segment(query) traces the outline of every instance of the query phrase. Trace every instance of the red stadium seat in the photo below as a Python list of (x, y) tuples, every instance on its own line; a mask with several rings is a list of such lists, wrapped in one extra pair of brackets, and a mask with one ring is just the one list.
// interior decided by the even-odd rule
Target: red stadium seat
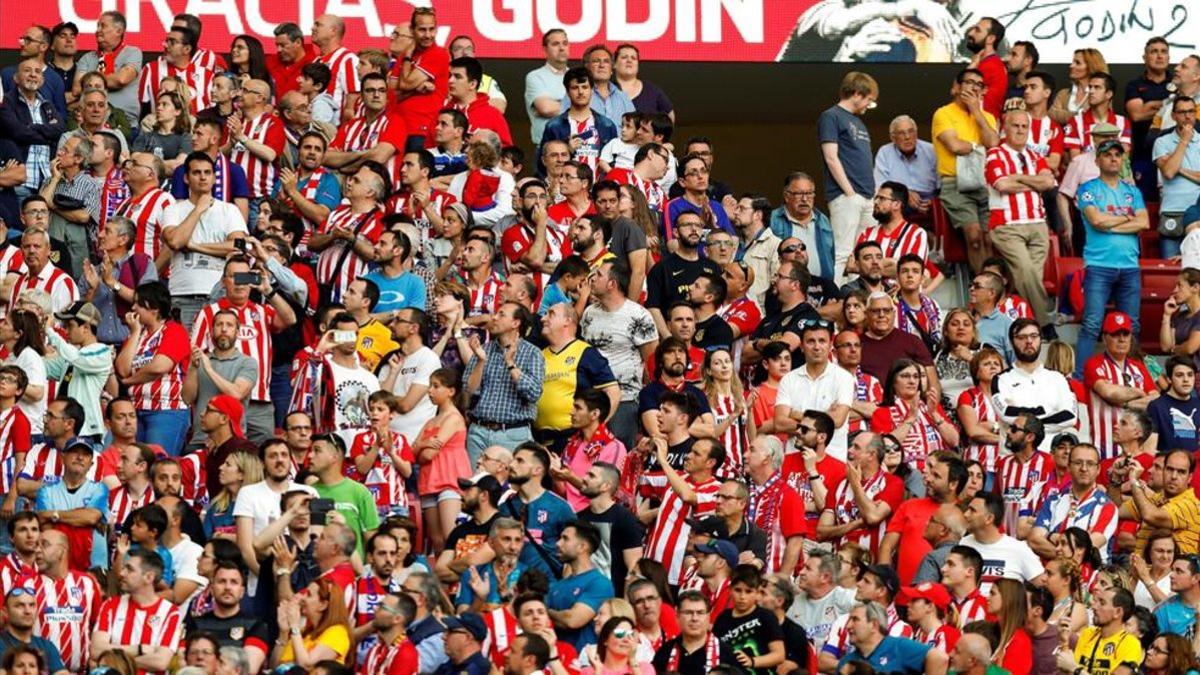
[(930, 209), (933, 219), (933, 225), (934, 233), (942, 243), (945, 263), (964, 263), (968, 262), (966, 245), (962, 233), (951, 225), (947, 214), (939, 199), (933, 198)]
[(1058, 238), (1056, 234), (1052, 232), (1049, 235), (1049, 251), (1043, 271), (1043, 283), (1047, 293), (1052, 300), (1057, 297), (1059, 286), (1058, 262), (1060, 258), (1059, 251), (1060, 251)]

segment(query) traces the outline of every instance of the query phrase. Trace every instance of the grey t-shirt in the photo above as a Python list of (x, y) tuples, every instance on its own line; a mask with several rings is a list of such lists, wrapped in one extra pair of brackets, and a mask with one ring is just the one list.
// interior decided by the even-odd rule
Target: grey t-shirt
[[(138, 90), (139, 78), (135, 77), (130, 83), (119, 90), (108, 90), (110, 105), (123, 111), (133, 120), (138, 119), (140, 105), (138, 99)], [(126, 44), (117, 55), (115, 61), (115, 70), (119, 72), (126, 65), (132, 66), (136, 72), (140, 73), (143, 62), (143, 55), (140, 49)], [(97, 51), (92, 51), (84, 54), (79, 60), (76, 67), (76, 72), (82, 74), (99, 70), (100, 58)]]
[(189, 134), (164, 134), (156, 132), (143, 132), (142, 131), (134, 141), (131, 147), (132, 152), (146, 152), (154, 154), (161, 159), (171, 160), (177, 158), (180, 154), (187, 155), (192, 151), (192, 142)]
[(647, 248), (648, 244), (646, 235), (634, 221), (624, 217), (619, 217), (612, 222), (612, 234), (609, 244), (609, 249), (622, 260), (627, 260), (630, 253)]
[[(256, 384), (260, 367), (255, 360), (237, 350), (233, 357), (226, 359), (219, 358), (210, 352), (209, 358), (214, 370), (223, 378), (232, 382), (241, 379)], [(220, 393), (217, 387), (204, 368), (199, 367), (198, 378), (197, 400), (192, 407), (193, 415), (193, 430), (192, 443), (203, 442), (207, 436), (200, 426), (200, 419), (206, 409), (209, 400)], [(246, 420), (243, 416), (242, 431), (246, 431)]]
[[(838, 105), (834, 105), (819, 115), (817, 124), (819, 143), (836, 143), (838, 147), (838, 157), (855, 192), (869, 199), (874, 195), (873, 157), (869, 132), (859, 117)], [(844, 194), (832, 176), (826, 164), (824, 168), (826, 198), (830, 201)]]

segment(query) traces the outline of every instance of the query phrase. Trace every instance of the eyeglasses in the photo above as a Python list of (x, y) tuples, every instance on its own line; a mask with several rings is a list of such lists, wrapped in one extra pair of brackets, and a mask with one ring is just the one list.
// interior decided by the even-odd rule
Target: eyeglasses
[(123, 169), (128, 170), (135, 168), (141, 168), (145, 169), (149, 171), (155, 171), (155, 169), (148, 165), (138, 163), (131, 159), (126, 159), (121, 165)]
[(736, 495), (731, 495), (727, 494), (717, 493), (716, 498), (718, 501), (725, 500), (737, 500), (741, 498)]
[(1152, 644), (1147, 650), (1147, 652), (1153, 652), (1161, 654), (1167, 654), (1169, 653), (1168, 649), (1158, 647), (1157, 644)]
[(873, 202), (892, 201), (899, 201), (892, 197), (881, 195), (877, 195), (873, 197)]
[(633, 599), (632, 602), (633, 605), (638, 605), (661, 601), (661, 598), (657, 595), (648, 595)]
[(694, 169), (686, 172), (682, 175), (686, 178), (692, 178), (702, 176), (707, 176), (710, 172), (706, 169)]
[(877, 315), (885, 315), (894, 312), (894, 307), (885, 307), (883, 308), (871, 308), (866, 311), (870, 314)]
[(1035, 339), (1040, 338), (1040, 332), (1029, 332), (1022, 334), (1018, 334), (1014, 336), (1014, 340), (1026, 341)]
[(22, 45), (30, 43), (43, 43), (46, 41), (35, 38), (27, 36), (21, 36), (17, 41)]
[(793, 198), (815, 198), (815, 191), (803, 191), (785, 190), (784, 194), (788, 197)]
[(965, 80), (961, 82), (961, 86), (980, 88), (984, 87), (985, 83), (981, 80), (976, 80), (972, 79), (970, 80)]
[(1085, 469), (1095, 469), (1099, 467), (1099, 462), (1094, 461), (1074, 460), (1070, 462), (1070, 466)]

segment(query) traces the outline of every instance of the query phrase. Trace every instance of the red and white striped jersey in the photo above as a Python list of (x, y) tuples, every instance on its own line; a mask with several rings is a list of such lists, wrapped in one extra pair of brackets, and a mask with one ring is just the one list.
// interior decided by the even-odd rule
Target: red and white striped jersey
[(211, 332), (216, 313), (222, 310), (230, 310), (237, 314), (239, 327), (237, 341), (242, 353), (259, 363), (257, 382), (250, 393), (249, 401), (270, 402), (271, 366), (273, 359), (273, 323), (277, 312), (272, 305), (263, 305), (250, 301), (240, 308), (235, 306), (225, 297), (216, 302), (204, 307), (197, 316), (192, 332), (192, 344), (207, 352), (214, 349)]
[[(889, 504), (893, 514), (902, 501), (904, 489), (902, 480), (881, 469), (872, 477), (863, 479), (863, 491), (867, 497), (876, 502), (882, 501)], [(826, 510), (833, 512), (836, 524), (845, 524), (862, 517), (847, 478), (841, 481), (833, 492), (828, 493)], [(838, 545), (853, 542), (875, 554), (886, 531), (887, 524), (890, 518), (885, 518), (875, 526), (868, 526), (848, 532), (842, 537)]]
[[(975, 414), (979, 422), (985, 426), (999, 422), (999, 417), (996, 412), (990, 396), (986, 395), (979, 387), (975, 386), (962, 392), (956, 403), (957, 407), (969, 407)], [(964, 438), (966, 446), (963, 458), (968, 461), (972, 460), (980, 462), (986, 472), (995, 471), (999, 452), (999, 443), (981, 443)]]
[(0, 247), (0, 274), (22, 274), (27, 272), (24, 260), (24, 255), (20, 248), (16, 245), (9, 244)]
[[(746, 516), (769, 536), (765, 571), (772, 573), (780, 572), (788, 538), (798, 535), (805, 536), (808, 532), (804, 500), (792, 486), (788, 484), (782, 473), (778, 472), (760, 486), (748, 481), (749, 498)], [(782, 570), (786, 575), (791, 576), (795, 570)]]
[(995, 227), (1011, 223), (1015, 224), (1044, 221), (1046, 217), (1043, 199), (1040, 193), (1035, 190), (1029, 190), (1013, 193), (1002, 193), (993, 186), (1000, 179), (1014, 175), (1034, 176), (1049, 169), (1044, 158), (1026, 147), (1016, 150), (1004, 142), (998, 146), (988, 149), (985, 170), (985, 176), (988, 186), (990, 217), (989, 227)]
[[(501, 239), (501, 249), (509, 271), (532, 246), (535, 236), (535, 230), (522, 220), (508, 227), (503, 233)], [(570, 246), (566, 228), (562, 227), (552, 220), (547, 219), (546, 228), (546, 262), (556, 266), (568, 253)], [(549, 282), (551, 275), (544, 272), (537, 272), (532, 275), (537, 284), (540, 293)]]
[[(364, 475), (357, 470), (356, 462), (359, 457), (366, 455), (368, 450), (377, 442), (377, 435), (373, 430), (357, 433), (351, 446), (349, 460), (344, 465), (344, 472), (347, 477), (356, 482), (363, 484), (373, 495), (381, 517), (409, 510), (409, 501), (405, 481), (389, 454), (380, 451), (372, 468)], [(410, 463), (415, 461), (411, 446), (403, 434), (393, 432), (391, 445), (396, 455)]]
[(58, 647), (63, 662), (69, 672), (85, 672), (90, 650), (90, 632), (96, 620), (103, 594), (97, 581), (90, 574), (68, 571), (65, 577), (59, 581), (42, 574), (37, 577), (35, 589), (39, 616), (38, 634)]
[(921, 628), (914, 628), (912, 639), (922, 643), (942, 650), (947, 653), (951, 651), (954, 645), (957, 641), (960, 635), (959, 629), (954, 626), (947, 624), (942, 624), (931, 633), (927, 635)]
[(183, 632), (182, 616), (178, 607), (170, 601), (158, 597), (147, 606), (137, 605), (127, 594), (105, 600), (99, 610), (95, 630), (106, 633), (111, 644), (115, 647), (140, 645), (144, 647), (165, 647), (172, 651), (178, 650)]
[(152, 488), (149, 484), (141, 495), (133, 494), (126, 485), (122, 484), (110, 491), (108, 497), (109, 511), (107, 521), (113, 528), (120, 527), (132, 512), (148, 504), (152, 503), (154, 496)]
[(207, 448), (201, 447), (187, 455), (176, 458), (180, 465), (183, 496), (184, 500), (191, 504), (197, 511), (203, 510), (208, 504), (210, 497), (207, 492)]
[(919, 226), (903, 220), (900, 225), (888, 232), (883, 225), (868, 227), (859, 235), (856, 245), (868, 241), (876, 242), (883, 251), (884, 257), (890, 259), (897, 259), (905, 255), (912, 254), (919, 255), (924, 261), (928, 256), (928, 236), (924, 229)]
[(674, 490), (667, 489), (650, 537), (645, 546), (644, 556), (661, 561), (667, 567), (669, 583), (678, 584), (691, 527), (685, 521), (689, 518), (705, 516), (715, 511), (716, 496), (721, 483), (714, 477), (701, 484), (694, 483), (690, 477), (684, 478), (695, 492), (697, 501), (694, 506), (683, 501)]
[(64, 310), (79, 299), (79, 293), (75, 282), (68, 273), (48, 262), (37, 275), (31, 275), (28, 271), (19, 275), (12, 288), (9, 304), (10, 313), (16, 308), (18, 299), (24, 290), (32, 288), (43, 290), (50, 294), (53, 312), (59, 312)]
[(1144, 362), (1138, 359), (1126, 358), (1120, 365), (1106, 353), (1100, 353), (1091, 357), (1084, 366), (1084, 386), (1090, 394), (1089, 411), (1091, 419), (1092, 438), (1101, 455), (1101, 460), (1112, 458), (1120, 452), (1113, 438), (1122, 408), (1112, 406), (1094, 391), (1094, 385), (1101, 380), (1123, 386), (1134, 387), (1148, 393), (1156, 389), (1155, 383)]
[(227, 68), (224, 59), (211, 50), (204, 48), (200, 48), (195, 51), (191, 62), (199, 67), (216, 72), (224, 72)]
[[(862, 371), (861, 367), (856, 367), (855, 374), (855, 401), (862, 402), (871, 402), (877, 404), (881, 403), (883, 399), (883, 389), (879, 380), (874, 376)], [(869, 429), (870, 420), (858, 419), (851, 419), (848, 423), (848, 433), (853, 434), (859, 431)]]
[(138, 410), (177, 410), (189, 408), (182, 398), (182, 386), (190, 359), (191, 347), (186, 330), (178, 322), (166, 321), (153, 333), (143, 330), (136, 347), (131, 366), (131, 371), (136, 372), (150, 363), (157, 355), (162, 354), (173, 362), (173, 367), (164, 374), (152, 381), (130, 386), (131, 397)]
[(477, 287), (473, 286), (468, 279), (464, 279), (469, 291), (468, 317), (473, 317), (492, 314), (499, 310), (502, 301), (501, 292), (504, 282), (494, 269), (486, 280)]
[(1121, 132), (1118, 140), (1123, 144), (1128, 145), (1132, 144), (1131, 135), (1131, 124), (1127, 118), (1110, 109), (1105, 119), (1097, 119), (1093, 111), (1089, 109), (1075, 115), (1067, 124), (1064, 129), (1064, 147), (1069, 150), (1071, 149), (1087, 151), (1092, 149), (1091, 129), (1095, 124), (1103, 122), (1115, 125)]
[(1045, 481), (1055, 467), (1053, 457), (1047, 453), (1035, 450), (1028, 461), (1023, 462), (1015, 455), (1008, 455), (1000, 459), (996, 469), (995, 490), (1004, 500), (1004, 532), (1016, 536), (1019, 517), (1022, 510), (1027, 507), (1028, 498), (1036, 490), (1040, 490), (1037, 486)]
[[(747, 427), (749, 415), (749, 407), (743, 400), (741, 412), (728, 427), (719, 440), (723, 445), (727, 453), (725, 460), (716, 472), (718, 478), (724, 480), (742, 477), (744, 473), (743, 466), (743, 458), (748, 447)], [(722, 425), (727, 418), (734, 417), (736, 409), (736, 400), (731, 396), (721, 395), (714, 400), (710, 399), (711, 410), (717, 426)]]
[(1026, 300), (1015, 294), (1009, 293), (998, 303), (997, 308), (1001, 314), (1007, 315), (1014, 320), (1021, 318), (1034, 318), (1031, 307)]
[(0, 558), (0, 594), (7, 596), (8, 592), (17, 587), (27, 588), (35, 586), (38, 575), (37, 565), (24, 563), (15, 551)]
[(665, 194), (661, 186), (655, 181), (641, 179), (632, 169), (614, 168), (605, 175), (603, 179), (613, 181), (621, 185), (630, 185), (639, 189), (646, 198), (649, 208), (654, 211), (662, 212), (666, 201)]
[[(331, 301), (340, 302), (342, 293), (354, 279), (368, 272), (368, 262), (351, 249), (345, 256), (345, 263), (340, 265), (347, 242), (340, 240), (336, 240), (320, 253), (316, 268), (318, 284), (332, 285)], [(373, 243), (377, 242), (384, 229), (381, 220), (382, 214), (378, 208), (366, 213), (354, 213), (347, 204), (334, 210), (320, 228), (320, 233), (327, 233), (338, 227), (349, 229), (357, 234)]]
[[(323, 177), (332, 173), (324, 167), (318, 167), (302, 180), (297, 173), (297, 190), (303, 197), (311, 202), (316, 202), (319, 187)], [(319, 224), (312, 221), (302, 215), (299, 210), (295, 209), (292, 199), (282, 189), (276, 197), (284, 203), (292, 207), (295, 214), (299, 217), (305, 226), (299, 243), (306, 245), (312, 232), (318, 228)]]
[(352, 603), (350, 609), (350, 618), (357, 628), (369, 624), (375, 616), (378, 606), (389, 592), (396, 592), (400, 590), (396, 585), (383, 583), (373, 574), (366, 574), (357, 578), (347, 594), (352, 596)]
[(326, 91), (333, 97), (335, 106), (340, 110), (347, 94), (356, 94), (360, 92), (360, 83), (357, 72), (358, 56), (344, 47), (339, 47), (330, 53), (318, 56), (316, 60), (330, 68), (331, 78)]
[(958, 625), (960, 629), (972, 621), (988, 620), (990, 616), (987, 610), (987, 601), (978, 588), (960, 600), (951, 593), (951, 606), (955, 608), (958, 615)]
[(1032, 120), (1026, 144), (1027, 148), (1043, 158), (1047, 158), (1053, 154), (1063, 155), (1065, 151), (1064, 144), (1065, 135), (1062, 126), (1048, 116)]
[(482, 651), (492, 662), (500, 667), (503, 663), (503, 655), (508, 651), (514, 638), (522, 632), (508, 605), (506, 604), (482, 614), (484, 622), (488, 629), (488, 635), (483, 642)]
[(174, 198), (167, 192), (158, 188), (151, 188), (140, 196), (131, 196), (119, 205), (116, 213), (133, 221), (137, 225), (132, 251), (148, 255), (152, 260), (157, 258), (162, 246), (162, 215), (165, 208), (175, 202)]
[(399, 642), (391, 645), (386, 645), (376, 640), (361, 660), (358, 672), (367, 675), (390, 675), (394, 672), (399, 674), (416, 673), (418, 666), (418, 654), (415, 646), (403, 633)]
[(184, 68), (177, 68), (167, 62), (161, 57), (142, 66), (139, 80), (139, 102), (153, 105), (159, 94), (161, 81), (167, 77), (178, 77), (186, 83), (191, 91), (190, 111), (192, 115), (213, 105), (211, 94), (211, 85), (216, 74), (213, 69), (198, 65), (194, 59)]
[[(411, 191), (405, 188), (395, 192), (386, 204), (385, 213), (397, 213), (409, 216), (418, 230), (422, 237), (422, 241), (412, 242), (414, 251), (424, 251), (426, 241), (436, 236), (423, 208), (418, 212), (411, 199)], [(429, 200), (431, 207), (435, 212), (440, 214), (446, 206), (458, 201), (452, 194), (439, 190), (431, 188)]]
[[(946, 448), (937, 428), (935, 414), (945, 418), (945, 412), (939, 403), (936, 411), (931, 411), (927, 406), (922, 406), (906, 437), (901, 440), (904, 451), (904, 462), (923, 472), (927, 456)], [(891, 433), (903, 423), (910, 413), (910, 406), (898, 397), (892, 406), (880, 406), (873, 415), (871, 429), (878, 433)]]
[[(33, 446), (26, 455), (25, 464), (21, 472), (21, 477), (40, 482), (48, 479), (61, 479), (63, 471), (62, 454), (52, 445), (45, 443), (40, 443)], [(87, 480), (98, 480), (99, 463), (94, 461), (87, 475)]]
[(329, 148), (350, 152), (360, 152), (370, 150), (385, 142), (393, 146), (397, 150), (385, 164), (389, 174), (392, 189), (398, 189), (401, 185), (401, 168), (408, 132), (403, 119), (399, 114), (383, 112), (370, 121), (364, 116), (352, 118), (339, 126), (337, 134), (330, 144)]
[(95, 248), (98, 244), (98, 232), (104, 229), (109, 218), (115, 214), (119, 205), (129, 198), (130, 190), (123, 177), (122, 169), (118, 166), (114, 165), (104, 176), (97, 175), (101, 185), (99, 204), (99, 219), (95, 231), (88, 227), (89, 246)]
[(268, 112), (262, 112), (256, 118), (244, 120), (242, 127), (247, 139), (258, 142), (275, 151), (276, 159), (270, 162), (262, 159), (249, 150), (243, 142), (234, 143), (229, 156), (231, 161), (241, 166), (245, 173), (252, 198), (270, 197), (274, 191), (280, 157), (284, 151), (286, 143), (283, 122), (276, 116)]
[(27, 416), (19, 407), (14, 405), (11, 409), (0, 411), (0, 494), (6, 494), (15, 487), (17, 473), (22, 467), (16, 466), (16, 452), (27, 452), (31, 444), (31, 426)]
[(563, 200), (551, 206), (547, 209), (547, 217), (553, 222), (564, 232), (569, 232), (570, 227), (574, 220), (585, 215), (592, 215), (596, 214), (595, 206), (593, 202), (589, 201), (586, 209), (581, 213), (577, 213), (571, 205), (569, 201)]

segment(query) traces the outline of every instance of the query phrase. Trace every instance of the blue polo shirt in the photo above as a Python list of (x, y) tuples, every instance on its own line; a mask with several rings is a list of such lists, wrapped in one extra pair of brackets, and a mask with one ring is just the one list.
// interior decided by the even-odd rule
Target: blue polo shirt
[[(1158, 173), (1161, 185), (1161, 202), (1160, 211), (1164, 213), (1182, 212), (1197, 202), (1200, 197), (1200, 185), (1178, 173), (1172, 179), (1166, 179), (1160, 169)], [(1170, 131), (1156, 138), (1153, 147), (1152, 156), (1155, 161), (1169, 156), (1175, 152), (1179, 145), (1180, 137), (1176, 131)], [(1181, 168), (1191, 171), (1200, 170), (1200, 135), (1194, 134), (1184, 153)]]
[[(597, 612), (604, 601), (613, 598), (615, 594), (611, 580), (598, 569), (594, 568), (589, 571), (552, 582), (545, 599), (548, 610), (566, 610), (581, 602)], [(596, 643), (597, 635), (592, 621), (587, 621), (581, 629), (557, 628), (558, 639), (572, 643), (579, 652), (588, 645)]]
[[(1086, 234), (1083, 255), (1085, 266), (1093, 266), (1122, 269), (1139, 267), (1139, 239), (1137, 234), (1102, 231), (1094, 228), (1085, 215), (1082, 219)], [(1078, 189), (1076, 198), (1079, 211), (1082, 215), (1087, 207), (1094, 206), (1103, 214), (1121, 216), (1127, 215), (1132, 216), (1138, 211), (1146, 208), (1142, 195), (1137, 188), (1119, 180), (1115, 187), (1110, 187), (1099, 177), (1082, 184)]]
[(843, 664), (860, 659), (866, 661), (879, 672), (918, 675), (924, 672), (924, 662), (930, 646), (911, 639), (886, 636), (869, 656), (864, 657), (856, 648), (852, 648), (839, 662), (839, 671)]

